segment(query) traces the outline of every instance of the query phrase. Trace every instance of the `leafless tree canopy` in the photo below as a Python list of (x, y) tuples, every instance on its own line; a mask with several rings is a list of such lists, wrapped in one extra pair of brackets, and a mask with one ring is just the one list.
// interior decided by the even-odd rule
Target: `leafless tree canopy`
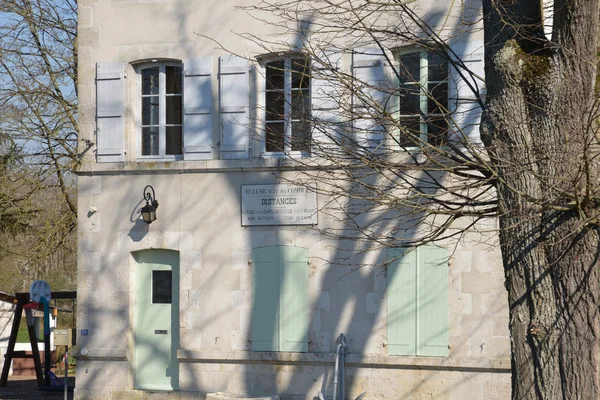
[[(529, 0), (437, 3), (390, 1), (312, 1), (263, 2), (245, 9), (263, 23), (274, 24), (282, 34), (263, 37), (239, 33), (262, 47), (266, 54), (296, 52), (308, 55), (313, 62), (307, 74), (318, 89), (311, 92), (312, 113), (305, 117), (312, 131), (311, 152), (319, 157), (308, 160), (290, 156), (290, 165), (305, 167), (295, 181), (327, 195), (332, 200), (321, 209), (339, 223), (323, 231), (335, 237), (362, 239), (367, 249), (384, 246), (407, 247), (459, 236), (476, 228), (483, 219), (499, 221), (497, 233), (503, 256), (510, 309), (514, 399), (598, 398), (600, 394), (598, 301), (600, 297), (598, 222), (599, 213), (597, 45), (599, 9), (597, 1), (564, 1), (544, 2)], [(375, 56), (383, 59), (388, 71), (386, 78), (365, 77), (347, 67), (350, 59), (354, 68)], [(484, 52), (485, 71), (464, 47), (479, 36)], [(424, 79), (423, 66), (448, 65), (447, 82), (430, 69)], [(410, 60), (415, 49), (427, 54), (429, 64)], [(281, 140), (267, 131), (266, 140)], [(297, 40), (279, 39), (291, 36)]]
[(56, 276), (60, 276), (62, 267), (74, 273), (74, 252), (76, 220), (76, 203), (73, 170), (79, 161), (76, 150), (77, 136), (77, 58), (76, 49), (77, 5), (75, 0), (0, 0), (0, 181), (0, 225), (1, 231), (0, 256), (4, 270), (18, 272), (12, 287), (2, 290), (19, 289), (31, 279), (36, 279), (53, 270)]

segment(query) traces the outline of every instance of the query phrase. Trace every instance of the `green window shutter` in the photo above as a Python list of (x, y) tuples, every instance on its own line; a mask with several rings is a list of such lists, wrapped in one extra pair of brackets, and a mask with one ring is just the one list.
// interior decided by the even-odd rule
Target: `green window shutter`
[(387, 273), (387, 304), (388, 354), (393, 355), (416, 355), (416, 301), (417, 278), (416, 274), (417, 256), (417, 251), (406, 249), (389, 249), (388, 254), (390, 259), (398, 258), (389, 265)]
[(280, 246), (280, 258), (281, 299), (280, 309), (281, 311), (280, 330), (280, 351), (299, 352), (308, 352), (308, 332), (309, 318), (308, 289), (308, 249), (289, 246)]
[(279, 319), (280, 287), (279, 246), (256, 248), (252, 252), (252, 307), (251, 311), (252, 325), (252, 351), (278, 351), (279, 347)]
[(444, 357), (448, 356), (448, 312), (447, 308), (448, 298), (447, 292), (448, 282), (448, 253), (446, 249), (435, 246), (421, 246), (418, 250), (418, 266), (417, 327), (417, 356), (439, 356)]

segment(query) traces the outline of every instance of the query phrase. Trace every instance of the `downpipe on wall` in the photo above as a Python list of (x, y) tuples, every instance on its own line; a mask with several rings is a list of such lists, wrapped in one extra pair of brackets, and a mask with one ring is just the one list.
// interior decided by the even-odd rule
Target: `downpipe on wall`
[[(336, 340), (337, 345), (336, 352), (335, 366), (334, 377), (333, 399), (335, 400), (344, 399), (344, 367), (346, 347), (345, 338), (342, 332)], [(341, 390), (339, 390), (340, 397), (338, 397), (338, 390), (341, 386)]]
[[(345, 337), (342, 332), (336, 340), (337, 345), (335, 362), (334, 379), (333, 400), (344, 400), (345, 396), (345, 356), (347, 348), (346, 346)], [(361, 400), (366, 396), (366, 391), (363, 391), (355, 400)], [(318, 396), (320, 400), (326, 400), (322, 391), (320, 391)]]

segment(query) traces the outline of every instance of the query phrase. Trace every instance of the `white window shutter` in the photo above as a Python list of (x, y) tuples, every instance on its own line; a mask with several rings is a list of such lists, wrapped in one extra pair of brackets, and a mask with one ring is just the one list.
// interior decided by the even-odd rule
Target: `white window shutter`
[(337, 80), (336, 71), (339, 71), (341, 62), (341, 54), (321, 52), (314, 59), (311, 68), (311, 104), (312, 136), (313, 144), (311, 147), (311, 152), (318, 156), (320, 152), (329, 153), (341, 139), (342, 121), (342, 117), (340, 113), (340, 84)]
[(97, 129), (96, 133), (97, 157), (97, 162), (124, 162), (124, 68), (123, 63), (117, 62), (98, 62), (96, 68), (96, 107)]
[(451, 139), (458, 142), (466, 140), (472, 143), (480, 143), (479, 125), (482, 111), (478, 100), (484, 101), (485, 92), (484, 79), (483, 41), (470, 41), (468, 42), (459, 42), (451, 46), (452, 51), (449, 71), (450, 75), (449, 90), (449, 107), (453, 124)]
[(352, 66), (353, 75), (355, 79), (355, 92), (353, 96), (354, 126), (355, 140), (360, 147), (367, 148), (373, 148), (378, 146), (383, 138), (384, 124), (383, 118), (387, 106), (386, 101), (388, 97), (385, 92), (386, 82), (384, 70), (385, 56), (380, 48), (369, 48), (367, 49), (355, 49), (353, 53)]
[(185, 160), (203, 160), (212, 159), (212, 151), (213, 145), (212, 132), (212, 108), (213, 104), (212, 89), (212, 57), (207, 56), (203, 57), (199, 57), (184, 61), (184, 101), (183, 136), (183, 155)]
[(220, 151), (222, 159), (244, 159), (249, 157), (249, 87), (250, 83), (249, 72), (249, 64), (246, 59), (232, 55), (229, 55), (220, 57), (220, 69), (219, 73), (220, 87), (220, 98), (221, 134)]

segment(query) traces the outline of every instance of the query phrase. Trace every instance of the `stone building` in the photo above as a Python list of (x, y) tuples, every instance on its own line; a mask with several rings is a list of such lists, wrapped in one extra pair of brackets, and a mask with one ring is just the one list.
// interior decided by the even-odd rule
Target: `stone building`
[[(205, 398), (208, 393), (223, 392), (251, 397), (278, 395), (283, 399), (312, 399), (333, 394), (337, 338), (343, 332), (346, 345), (344, 395), (351, 400), (366, 391), (366, 398), (425, 398), (448, 399), (508, 398), (510, 394), (510, 346), (503, 270), (491, 223), (464, 235), (460, 241), (420, 247), (406, 254), (401, 249), (384, 249), (357, 255), (359, 268), (340, 262), (342, 242), (319, 232), (336, 222), (321, 212), (329, 199), (298, 184), (294, 159), (319, 159), (311, 145), (303, 121), (294, 111), (294, 98), (312, 99), (310, 112), (318, 113), (318, 79), (302, 80), (296, 75), (316, 67), (290, 36), (235, 6), (252, 5), (252, 1), (130, 0), (80, 0), (78, 40), (80, 147), (85, 156), (78, 174), (79, 209), (77, 399), (152, 399), (156, 392), (173, 399)], [(335, 61), (350, 76), (385, 76), (389, 63), (382, 52), (359, 50), (346, 46)], [(482, 32), (477, 30), (452, 47), (474, 68), (482, 69)], [(268, 53), (260, 41), (243, 39), (253, 36), (288, 41), (290, 48)], [(143, 222), (140, 210), (158, 200), (153, 223)], [(425, 14), (439, 4), (423, 0), (418, 3)], [(416, 48), (417, 60), (430, 60), (426, 50)], [(389, 259), (396, 259), (386, 271), (382, 266)]]

